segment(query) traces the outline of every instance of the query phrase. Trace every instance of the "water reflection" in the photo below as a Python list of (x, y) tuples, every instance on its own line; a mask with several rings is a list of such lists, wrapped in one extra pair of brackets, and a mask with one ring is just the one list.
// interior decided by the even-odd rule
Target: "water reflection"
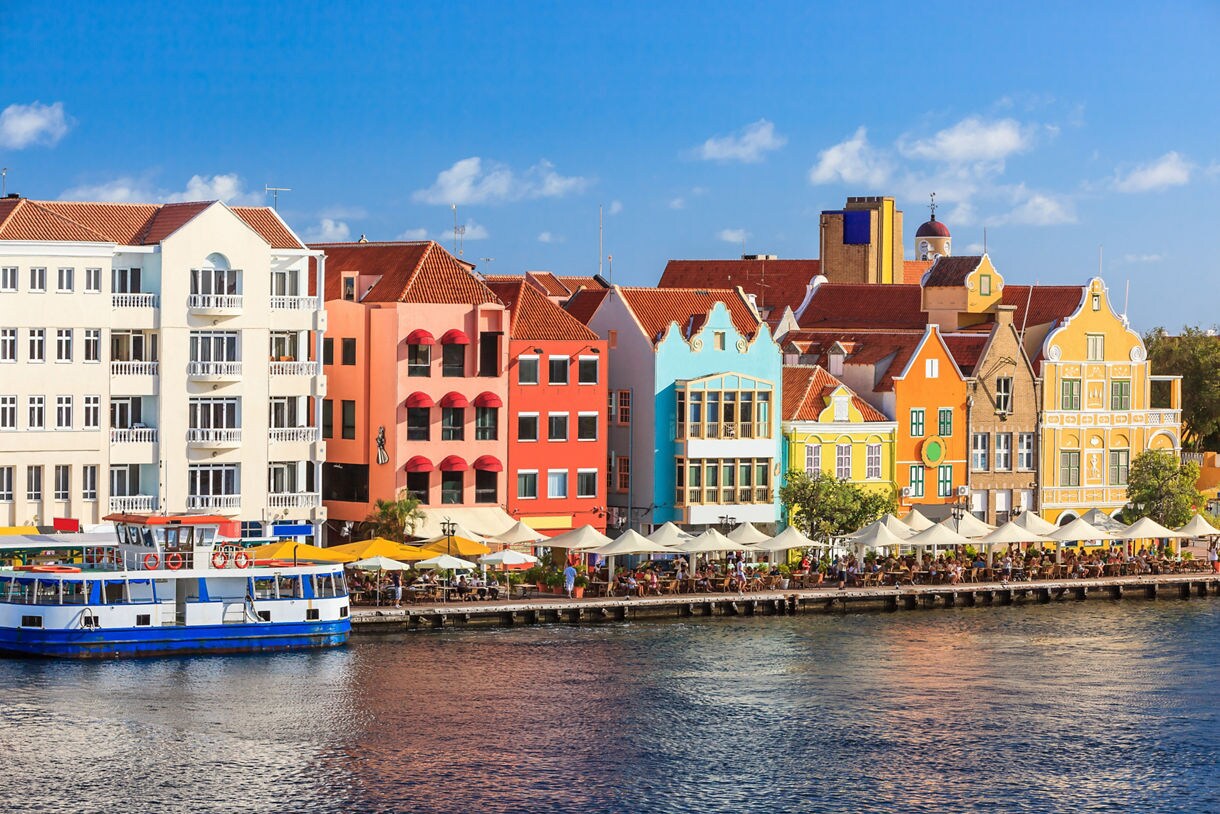
[(979, 809), (1024, 812), (1125, 809), (1135, 811), (1220, 810), (1218, 703), (1220, 602), (1103, 603), (909, 613), (618, 624), (589, 628), (549, 627), (363, 638), (344, 651), (257, 658), (216, 658), (85, 664), (0, 661), (0, 749), (9, 801), (26, 799), (57, 810), (521, 812), (933, 811)]

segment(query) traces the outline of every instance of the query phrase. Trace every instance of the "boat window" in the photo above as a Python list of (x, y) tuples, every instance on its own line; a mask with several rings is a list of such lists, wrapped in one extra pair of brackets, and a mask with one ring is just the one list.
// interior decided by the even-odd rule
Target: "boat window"
[(32, 578), (28, 579), (17, 578), (14, 582), (10, 596), (10, 601), (14, 603), (23, 604), (33, 604), (35, 584), (36, 580)]
[(202, 527), (194, 529), (196, 537), (195, 544), (201, 546), (208, 546), (212, 544), (216, 535), (217, 529), (213, 527)]
[(127, 594), (126, 587), (127, 583), (123, 580), (106, 580), (104, 583), (104, 603), (109, 605), (114, 604), (121, 604), (127, 602)]
[(70, 581), (66, 580), (62, 582), (62, 603), (66, 605), (70, 604), (79, 605), (86, 604), (87, 600), (86, 583), (83, 581)]
[(319, 574), (315, 576), (315, 583), (316, 587), (315, 594), (316, 598), (329, 598), (335, 596), (335, 592), (333, 578), (332, 574)]
[(128, 591), (129, 601), (135, 603), (154, 602), (154, 595), (152, 581), (149, 579), (131, 579), (128, 584)]
[(283, 599), (294, 598), (303, 598), (300, 577), (294, 575), (292, 576), (282, 576), (278, 577), (278, 588), (279, 598)]
[(336, 572), (334, 576), (336, 591), (336, 596), (340, 596), (348, 594), (345, 582), (345, 576), (343, 572)]
[(150, 548), (155, 547), (155, 540), (152, 531), (148, 529), (144, 529), (140, 537), (140, 544)]
[(11, 589), (12, 579), (8, 577), (0, 577), (0, 602), (8, 602), (8, 595)]
[(253, 597), (256, 599), (277, 599), (276, 578), (272, 576), (270, 577), (257, 577), (253, 578)]
[(37, 584), (36, 593), (36, 604), (55, 605), (60, 603), (60, 580), (55, 580), (39, 579)]

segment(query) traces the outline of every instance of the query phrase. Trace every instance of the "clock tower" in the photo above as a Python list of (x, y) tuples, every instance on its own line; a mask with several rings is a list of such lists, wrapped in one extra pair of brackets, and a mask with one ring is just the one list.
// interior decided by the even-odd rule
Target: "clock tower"
[(943, 222), (937, 221), (935, 214), (936, 207), (935, 198), (935, 193), (931, 193), (930, 220), (922, 224), (917, 230), (915, 238), (916, 258), (920, 260), (934, 260), (939, 256), (951, 257), (951, 237), (950, 232)]

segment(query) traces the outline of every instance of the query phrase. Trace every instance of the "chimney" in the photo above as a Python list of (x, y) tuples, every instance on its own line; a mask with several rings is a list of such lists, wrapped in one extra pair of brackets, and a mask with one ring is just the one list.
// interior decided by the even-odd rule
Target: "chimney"
[(1017, 307), (1013, 305), (996, 305), (996, 323), (1000, 328), (1011, 326), (1014, 321), (1014, 315)]

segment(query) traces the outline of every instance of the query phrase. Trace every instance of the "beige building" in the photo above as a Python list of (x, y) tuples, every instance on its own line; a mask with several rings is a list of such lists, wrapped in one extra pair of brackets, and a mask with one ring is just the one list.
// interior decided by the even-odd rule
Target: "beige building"
[(244, 522), (252, 535), (272, 523), (320, 523), (326, 516), (320, 500), (319, 477), (324, 451), (319, 428), (319, 401), (326, 387), (317, 360), (325, 317), (319, 296), (309, 294), (309, 257), (317, 257), (321, 276), (322, 254), (306, 248), (272, 210), (211, 202), (156, 205), (47, 202), (11, 197), (0, 201), (0, 525), (51, 525), (56, 518), (73, 518), (88, 526), (112, 512), (209, 512)]

